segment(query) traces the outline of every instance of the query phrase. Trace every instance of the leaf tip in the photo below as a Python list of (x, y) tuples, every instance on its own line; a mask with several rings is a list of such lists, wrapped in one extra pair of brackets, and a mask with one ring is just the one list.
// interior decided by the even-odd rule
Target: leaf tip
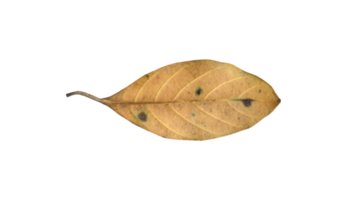
[(279, 97), (277, 101), (279, 103), (281, 103), (281, 99)]

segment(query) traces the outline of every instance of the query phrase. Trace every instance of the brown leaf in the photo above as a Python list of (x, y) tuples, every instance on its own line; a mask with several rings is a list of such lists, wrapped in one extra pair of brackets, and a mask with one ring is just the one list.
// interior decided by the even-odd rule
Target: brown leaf
[(95, 97), (89, 94), (79, 91), (67, 94), (69, 96), (76, 94), (83, 95), (102, 103), (106, 105), (131, 122), (147, 130), (165, 138), (191, 140), (203, 140), (215, 138), (227, 135), (249, 128), (271, 113), (279, 104), (280, 100), (270, 85), (258, 77), (243, 71), (233, 65), (210, 60), (198, 60), (192, 61), (177, 63), (166, 66), (145, 75), (121, 91), (107, 98), (101, 99)]

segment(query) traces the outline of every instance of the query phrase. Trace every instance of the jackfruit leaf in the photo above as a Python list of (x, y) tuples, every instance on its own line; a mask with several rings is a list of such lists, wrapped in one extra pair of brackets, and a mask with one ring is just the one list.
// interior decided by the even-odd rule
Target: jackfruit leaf
[(228, 135), (251, 127), (268, 115), (279, 105), (280, 100), (270, 85), (258, 77), (243, 71), (235, 66), (230, 64), (209, 60), (196, 60), (194, 61), (182, 62), (169, 65), (158, 69), (150, 73), (145, 75), (121, 91), (109, 97), (101, 99), (87, 93), (78, 91), (67, 94), (69, 96), (77, 94), (85, 96), (108, 106), (120, 115), (129, 121), (140, 127), (165, 138), (188, 140), (206, 140)]

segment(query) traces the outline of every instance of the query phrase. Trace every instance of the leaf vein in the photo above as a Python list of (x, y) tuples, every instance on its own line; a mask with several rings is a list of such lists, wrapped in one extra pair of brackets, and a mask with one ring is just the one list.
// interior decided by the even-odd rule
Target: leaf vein
[(171, 79), (183, 69), (186, 67), (181, 67), (181, 69), (180, 69), (168, 78), (163, 84), (157, 93), (154, 101), (156, 101), (158, 97), (159, 94), (164, 86), (165, 85), (167, 84), (170, 79)]
[(220, 121), (233, 127), (241, 128), (241, 127), (233, 125), (223, 120), (218, 118), (207, 112), (200, 108), (201, 107), (197, 105), (193, 102), (194, 105), (203, 112), (212, 117)]
[(255, 85), (247, 89), (238, 96), (239, 99), (244, 93), (245, 93), (251, 89), (261, 84), (256, 84), (258, 85)]
[(161, 71), (159, 70), (150, 77), (148, 79), (141, 87), (139, 91), (138, 90), (137, 94), (135, 98), (135, 102), (137, 102), (137, 99), (140, 93), (144, 87), (149, 81), (150, 80), (152, 80), (150, 79), (159, 73), (157, 72)]
[(198, 77), (197, 77), (184, 86), (177, 94), (174, 99), (175, 101), (176, 99), (179, 95), (179, 94), (183, 92), (186, 87), (195, 81), (211, 72), (216, 70), (222, 66), (218, 66), (220, 67), (217, 67), (214, 69), (208, 71)]
[(153, 113), (149, 107), (147, 107), (147, 104), (146, 106), (148, 110), (161, 124), (169, 130), (176, 134), (185, 138), (187, 138), (187, 136), (182, 135), (173, 130), (166, 125)]
[(239, 77), (226, 81), (223, 83), (217, 86), (206, 95), (204, 99), (205, 99), (215, 90), (225, 84), (229, 82), (234, 81), (241, 78), (246, 78), (244, 77)]
[(193, 123), (189, 121), (178, 112), (174, 109), (172, 108), (170, 104), (169, 103), (169, 107), (182, 118), (189, 123), (201, 129), (202, 130), (204, 130), (214, 135), (217, 135), (217, 133), (214, 133), (207, 130), (201, 127), (196, 125), (197, 124), (193, 124)]
[(228, 102), (227, 101), (228, 105), (241, 114), (249, 117), (253, 119), (254, 119), (254, 117), (246, 114), (240, 111), (233, 106)]

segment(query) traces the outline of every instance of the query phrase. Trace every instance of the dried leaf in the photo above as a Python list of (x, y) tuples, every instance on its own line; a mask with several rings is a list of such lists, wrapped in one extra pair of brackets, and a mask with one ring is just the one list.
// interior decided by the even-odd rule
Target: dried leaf
[(233, 65), (210, 60), (197, 60), (192, 61), (177, 63), (166, 66), (145, 75), (121, 91), (112, 96), (102, 99), (97, 98), (89, 94), (79, 91), (67, 94), (69, 96), (76, 94), (83, 95), (106, 105), (131, 122), (147, 130), (165, 138), (191, 140), (203, 140), (215, 138), (227, 135), (249, 128), (271, 113), (279, 104), (280, 100), (270, 85), (258, 77), (243, 71)]

